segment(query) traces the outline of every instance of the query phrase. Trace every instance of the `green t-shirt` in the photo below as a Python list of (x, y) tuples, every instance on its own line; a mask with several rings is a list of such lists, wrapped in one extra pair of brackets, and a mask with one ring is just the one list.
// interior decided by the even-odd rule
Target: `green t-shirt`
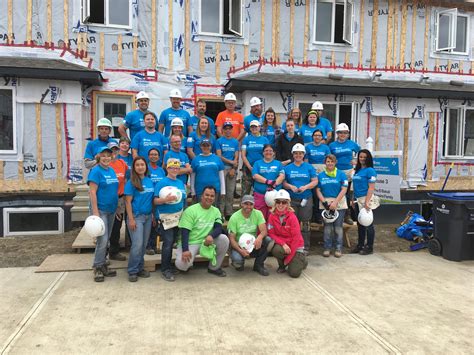
[(189, 237), (189, 244), (201, 244), (206, 237), (211, 233), (215, 222), (222, 224), (222, 218), (219, 209), (213, 206), (208, 209), (202, 208), (201, 204), (197, 203), (185, 209), (180, 219), (178, 226), (180, 228), (185, 228), (190, 230)]
[(254, 208), (248, 219), (242, 215), (241, 209), (234, 213), (229, 220), (227, 228), (230, 233), (236, 234), (236, 240), (239, 241), (240, 237), (243, 233), (248, 233), (254, 235), (256, 238), (258, 234), (258, 225), (265, 224), (265, 220), (263, 216), (262, 212)]

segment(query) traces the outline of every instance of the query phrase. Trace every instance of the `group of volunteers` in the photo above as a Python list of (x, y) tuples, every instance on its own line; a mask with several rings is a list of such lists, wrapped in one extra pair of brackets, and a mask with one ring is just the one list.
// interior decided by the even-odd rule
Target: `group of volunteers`
[[(263, 113), (260, 97), (250, 98), (250, 114), (245, 117), (236, 110), (236, 96), (231, 92), (224, 96), (225, 110), (219, 113), (215, 122), (206, 115), (206, 102), (201, 99), (196, 102), (196, 115), (192, 116), (181, 107), (182, 96), (180, 90), (174, 88), (169, 95), (171, 105), (158, 116), (149, 110), (150, 98), (143, 90), (136, 95), (137, 109), (127, 114), (118, 130), (121, 137), (118, 141), (110, 137), (112, 126), (107, 117), (97, 121), (97, 138), (88, 143), (84, 158), (86, 168), (90, 169), (87, 181), (90, 189), (90, 214), (102, 226), (96, 237), (96, 246), (93, 265), (95, 282), (117, 274), (108, 267), (108, 260), (127, 260), (119, 251), (120, 230), (125, 219), (131, 245), (127, 271), (130, 283), (151, 275), (144, 267), (144, 255), (157, 252), (157, 235), (161, 241), (161, 274), (166, 281), (174, 281), (176, 273), (189, 271), (197, 255), (209, 258), (208, 272), (221, 277), (226, 275), (221, 264), (229, 251), (233, 268), (243, 272), (245, 259), (255, 257), (253, 270), (264, 276), (269, 275), (264, 262), (270, 252), (278, 261), (278, 273), (286, 272), (292, 277), (298, 277), (306, 266), (310, 247), (311, 221), (323, 222), (324, 256), (342, 257), (343, 222), (353, 224), (350, 213), (358, 222), (358, 244), (351, 252), (365, 255), (373, 253), (374, 233), (372, 207), (376, 177), (371, 153), (349, 138), (349, 127), (344, 123), (337, 124), (334, 137), (331, 122), (323, 116), (323, 104), (317, 100), (304, 118), (299, 108), (292, 109), (282, 127), (278, 125), (276, 112), (270, 107)], [(233, 206), (238, 176), (241, 178), (242, 194), (240, 209), (234, 213)], [(172, 255), (176, 246), (176, 259), (173, 266)], [(228, 221), (227, 228), (222, 227), (224, 219)], [(191, 203), (186, 202), (189, 192)]]

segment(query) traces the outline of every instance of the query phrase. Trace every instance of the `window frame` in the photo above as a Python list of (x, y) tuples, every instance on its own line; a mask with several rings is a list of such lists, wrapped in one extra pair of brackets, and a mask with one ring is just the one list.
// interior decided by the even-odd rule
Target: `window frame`
[(18, 154), (18, 143), (17, 136), (18, 124), (16, 110), (16, 91), (14, 87), (1, 87), (1, 90), (10, 90), (12, 93), (12, 119), (13, 133), (12, 131), (13, 139), (13, 149), (11, 150), (0, 150), (0, 157), (4, 155), (14, 155)]
[[(459, 13), (457, 8), (452, 8), (445, 10), (437, 11), (435, 15), (435, 33), (436, 35), (434, 39), (435, 43), (435, 52), (439, 53), (459, 55), (468, 55), (469, 53), (470, 24), (470, 18), (469, 14)], [(450, 23), (450, 27), (451, 33), (449, 46), (443, 48), (439, 48), (439, 40), (440, 26), (439, 24), (441, 15), (449, 14), (454, 18)], [(466, 28), (466, 42), (464, 43), (465, 47), (465, 51), (463, 52), (455, 51), (456, 46), (457, 42), (457, 22), (459, 17), (463, 17), (467, 19)]]
[(90, 0), (82, 0), (81, 5), (81, 23), (85, 25), (95, 26), (99, 27), (116, 28), (128, 29), (132, 29), (132, 21), (133, 17), (132, 12), (132, 0), (128, 0), (129, 8), (129, 16), (128, 25), (110, 24), (109, 19), (109, 2), (113, 0), (104, 0), (105, 4), (104, 15), (104, 24), (100, 23), (96, 23), (87, 21), (88, 17), (90, 17)]
[[(352, 0), (314, 0), (313, 18), (312, 25), (313, 26), (312, 35), (312, 44), (326, 45), (346, 47), (355, 45), (354, 44), (355, 10), (354, 1)], [(331, 42), (320, 41), (316, 40), (317, 22), (317, 12), (318, 2), (332, 3), (331, 34)], [(336, 8), (336, 4), (343, 4), (344, 10), (343, 22), (342, 31), (342, 36), (344, 43), (340, 43), (334, 42), (335, 38), (335, 30)], [(352, 9), (350, 28), (350, 39), (346, 38), (347, 20), (347, 9), (349, 3)]]
[[(244, 31), (243, 10), (244, 0), (229, 0), (229, 26), (228, 30), (235, 34), (224, 34), (224, 23), (223, 19), (224, 13), (224, 0), (219, 0), (219, 33), (207, 32), (203, 31), (201, 26), (203, 22), (202, 19), (202, 1), (204, 0), (199, 0), (199, 35), (226, 38), (244, 38)], [(232, 27), (232, 9), (234, 1), (240, 1), (240, 28), (241, 32), (236, 32)]]
[[(465, 156), (464, 143), (466, 133), (465, 129), (466, 123), (466, 111), (474, 111), (474, 107), (460, 106), (452, 106), (444, 108), (443, 117), (443, 136), (442, 147), (443, 157), (447, 159), (455, 159), (470, 160), (474, 160), (474, 156)], [(457, 112), (459, 125), (458, 129), (456, 133), (456, 154), (449, 154), (448, 150), (450, 142), (450, 136), (449, 136), (451, 120), (451, 110), (456, 110)]]
[[(36, 206), (32, 207), (9, 207), (3, 209), (3, 228), (5, 237), (10, 236), (21, 236), (48, 235), (55, 235), (64, 233), (64, 212), (63, 208), (59, 207), (43, 207)], [(57, 213), (58, 219), (58, 230), (41, 230), (36, 231), (30, 230), (31, 231), (14, 232), (10, 231), (10, 220), (9, 215), (14, 213), (19, 214), (47, 213)]]

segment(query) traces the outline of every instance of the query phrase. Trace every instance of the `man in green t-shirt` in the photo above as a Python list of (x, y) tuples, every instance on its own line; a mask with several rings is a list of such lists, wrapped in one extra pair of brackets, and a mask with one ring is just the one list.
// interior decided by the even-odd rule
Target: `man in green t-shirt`
[[(246, 195), (242, 197), (241, 205), (241, 209), (236, 212), (230, 217), (227, 228), (229, 233), (229, 238), (232, 250), (231, 252), (232, 266), (238, 271), (243, 271), (246, 258), (252, 257), (256, 258), (254, 263), (253, 270), (264, 276), (268, 276), (270, 272), (264, 267), (264, 262), (268, 254), (268, 245), (272, 240), (267, 235), (267, 230), (265, 220), (261, 211), (254, 209), (254, 198), (250, 195)], [(240, 236), (245, 233), (251, 234), (256, 238), (251, 252), (239, 245)]]
[(200, 247), (203, 243), (207, 246), (214, 244), (216, 245), (216, 265), (209, 263), (208, 272), (220, 277), (225, 277), (226, 273), (221, 267), (224, 258), (229, 246), (229, 240), (226, 235), (222, 233), (222, 218), (219, 209), (213, 206), (216, 196), (216, 189), (212, 186), (206, 186), (202, 193), (200, 203), (191, 206), (185, 209), (180, 219), (178, 226), (181, 231), (181, 242), (177, 249), (177, 253), (175, 265), (178, 270), (187, 271), (193, 264), (195, 257), (199, 252)]

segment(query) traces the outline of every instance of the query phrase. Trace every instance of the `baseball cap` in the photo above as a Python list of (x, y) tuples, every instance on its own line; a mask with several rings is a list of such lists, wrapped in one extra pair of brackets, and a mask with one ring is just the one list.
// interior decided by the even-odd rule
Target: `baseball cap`
[(105, 151), (112, 152), (112, 149), (107, 146), (106, 146), (99, 148), (98, 153), (101, 153)]
[(205, 138), (200, 142), (200, 145), (202, 145), (206, 144), (211, 145), (211, 143), (209, 139)]
[(169, 159), (167, 162), (167, 168), (172, 167), (179, 167), (177, 168), (181, 167), (181, 164), (179, 160), (177, 159)]
[(241, 203), (244, 204), (242, 203), (247, 203), (249, 202), (253, 204), (255, 203), (254, 198), (252, 195), (244, 195), (242, 198)]
[(223, 128), (229, 127), (232, 128), (233, 126), (232, 122), (227, 121), (227, 123), (226, 121), (223, 125)]
[(110, 149), (116, 148), (119, 149), (119, 146), (117, 142), (116, 141), (112, 141), (108, 143), (107, 146)]
[(252, 126), (260, 126), (260, 122), (257, 120), (253, 120), (251, 121), (249, 126), (251, 127)]

